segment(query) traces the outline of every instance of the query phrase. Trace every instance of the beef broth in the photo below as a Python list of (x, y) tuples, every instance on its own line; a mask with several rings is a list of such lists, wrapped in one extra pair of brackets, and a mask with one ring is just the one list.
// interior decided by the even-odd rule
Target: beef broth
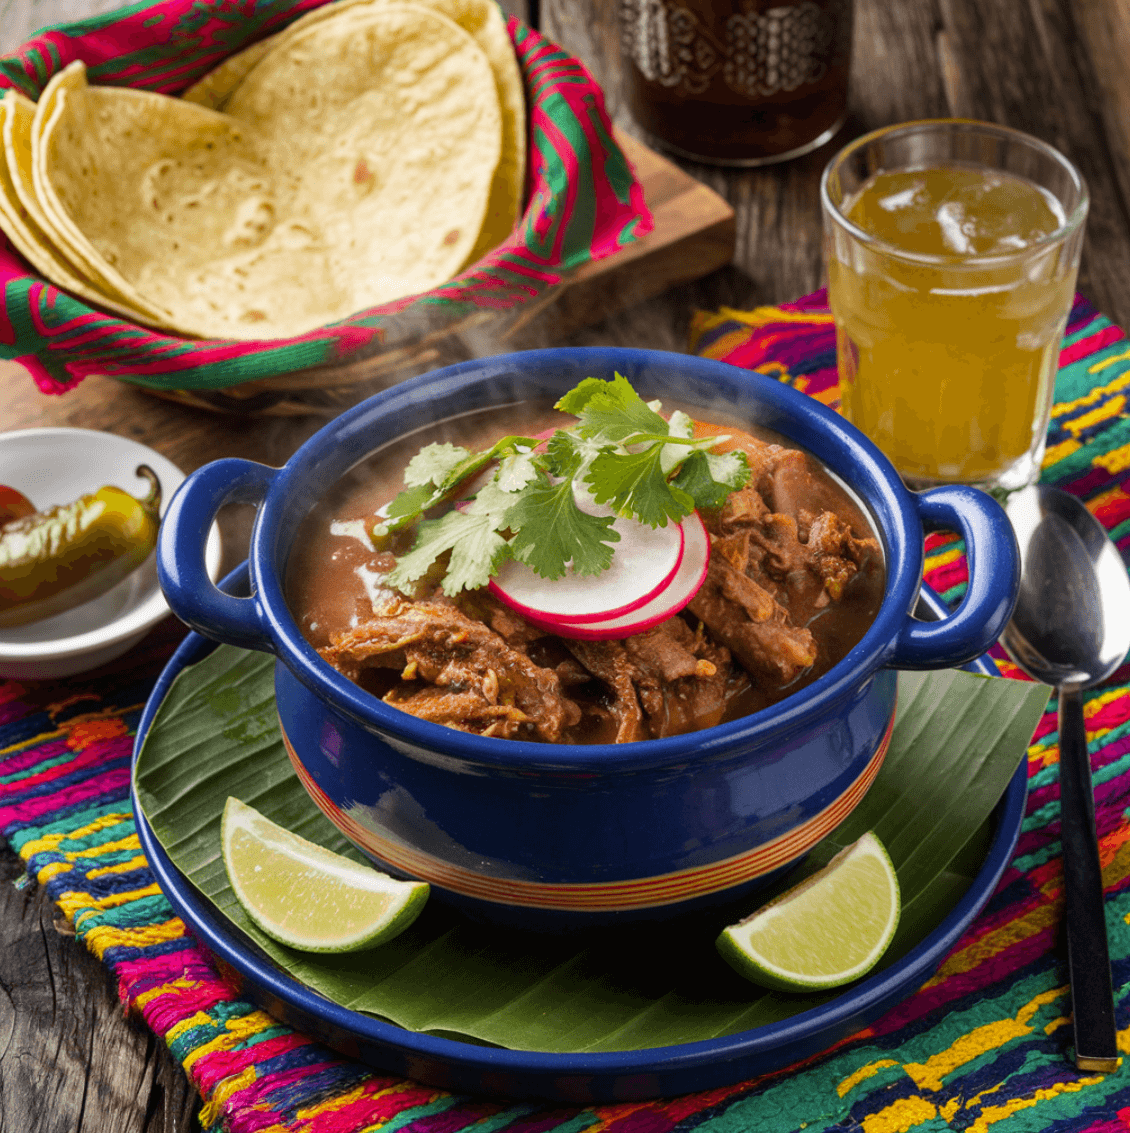
[(331, 665), (378, 697), (421, 718), (485, 735), (565, 743), (626, 742), (701, 729), (765, 708), (813, 681), (843, 657), (868, 629), (882, 602), (885, 580), (881, 551), (861, 506), (817, 460), (768, 430), (701, 423), (698, 435), (731, 434), (721, 449), (741, 448), (751, 467), (750, 482), (705, 519), (713, 545), (709, 572), (697, 594), (679, 615), (623, 640), (577, 640), (552, 635), (532, 625), (483, 589), (447, 599), (431, 579), (413, 599), (382, 586), (382, 577), (411, 542), (411, 531), (379, 551), (369, 537), (379, 510), (402, 489), (404, 467), (422, 445), (443, 441), (479, 451), (508, 433), (531, 435), (574, 422), (551, 408), (517, 405), (453, 418), (383, 448), (347, 475), (304, 521), (287, 569), (287, 600), (305, 637)]

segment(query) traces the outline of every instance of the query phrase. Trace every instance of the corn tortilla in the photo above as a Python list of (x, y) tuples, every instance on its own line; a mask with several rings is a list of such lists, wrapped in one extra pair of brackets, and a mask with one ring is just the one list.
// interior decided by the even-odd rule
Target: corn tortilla
[(230, 56), (182, 93), (182, 99), (217, 111), (224, 110), (226, 101), (232, 92), (253, 68), (289, 30), (293, 30), (294, 24), (287, 31), (276, 33), (245, 48)]
[[(54, 187), (45, 175), (41, 156), (44, 137), (51, 133), (62, 115), (64, 102), (69, 91), (86, 91), (85, 63), (75, 61), (51, 78), (37, 102), (26, 144), (17, 142), (17, 156), (24, 162), (28, 145), (31, 152), (31, 186), (39, 208), (41, 228), (57, 249), (97, 291), (135, 311), (137, 316), (153, 325), (159, 325), (166, 314), (140, 294), (96, 249), (80, 226), (76, 224), (59, 200)], [(21, 134), (23, 125), (18, 115), (14, 120), (15, 127)], [(26, 181), (26, 167), (22, 174)]]
[[(412, 0), (417, 4), (446, 16), (472, 35), (486, 56), (493, 75), (502, 116), (502, 145), (482, 229), (465, 262), (472, 263), (508, 238), (522, 212), (525, 189), (527, 139), (525, 95), (522, 76), (500, 8), (493, 0)], [(308, 27), (329, 19), (339, 19), (347, 12), (399, 4), (403, 0), (337, 0), (304, 15), (283, 31), (237, 52), (183, 93), (183, 98), (219, 110), (226, 110), (228, 99), (250, 73), (275, 48), (302, 34)]]
[(102, 307), (128, 318), (135, 318), (135, 312), (105, 296), (81, 277), (74, 266), (61, 255), (43, 230), (37, 201), (22, 190), (18, 180), (21, 175), (16, 155), (15, 124), (18, 115), (26, 115), (28, 123), (34, 114), (34, 103), (16, 90), (8, 90), (0, 102), (0, 136), (2, 140), (0, 151), (0, 226), (18, 251), (47, 279), (88, 302)]
[(96, 261), (103, 276), (120, 278), (132, 301), (156, 325), (204, 337), (219, 336), (223, 321), (238, 321), (246, 314), (248, 302), (231, 304), (224, 319), (209, 322), (208, 311), (183, 301), (183, 283), (204, 263), (218, 254), (232, 256), (261, 241), (263, 216), (273, 212), (278, 190), (267, 167), (266, 151), (247, 138), (248, 130), (225, 116), (150, 92), (126, 88), (90, 87), (81, 72), (58, 91), (43, 131), (34, 137), (36, 185), (88, 246), (87, 258)]
[(149, 92), (86, 85), (84, 72), (76, 68), (51, 91), (50, 106), (37, 108), (33, 145), (35, 183), (58, 230), (84, 249), (83, 261), (173, 331), (205, 337), (247, 339), (291, 337), (386, 301), (431, 289), (455, 274), (479, 235), (501, 146), (501, 118), (490, 65), (470, 34), (433, 10), (390, 5), (387, 10), (311, 28), (264, 58), (238, 90), (247, 99), (240, 117)]
[(412, 4), (369, 4), (344, 11), (338, 19), (317, 21), (270, 50), (226, 101), (226, 112), (265, 133), (303, 169), (303, 209), (322, 201), (335, 246), (348, 255), (363, 247), (383, 248), (382, 266), (389, 275), (357, 282), (361, 307), (428, 290), (457, 274), (478, 242), (501, 154), (502, 117), (489, 60), (470, 34), (437, 11)]

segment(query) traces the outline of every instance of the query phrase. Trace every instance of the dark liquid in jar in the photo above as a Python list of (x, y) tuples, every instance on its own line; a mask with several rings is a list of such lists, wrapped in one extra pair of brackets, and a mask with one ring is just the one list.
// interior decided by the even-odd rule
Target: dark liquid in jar
[(726, 164), (758, 164), (802, 153), (830, 137), (846, 115), (853, 0), (806, 0), (788, 5), (765, 0), (621, 0), (621, 38), (624, 61), (624, 94), (637, 123), (663, 145), (683, 155)]

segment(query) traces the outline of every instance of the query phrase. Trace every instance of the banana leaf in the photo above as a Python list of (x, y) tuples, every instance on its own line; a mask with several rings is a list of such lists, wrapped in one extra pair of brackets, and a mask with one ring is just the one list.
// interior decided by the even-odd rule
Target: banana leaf
[[(271, 940), (248, 919), (231, 891), (221, 857), (220, 818), (226, 798), (232, 794), (300, 835), (358, 860), (365, 860), (314, 806), (290, 769), (277, 726), (273, 695), (273, 657), (222, 645), (178, 676), (155, 716), (135, 763), (134, 787), (141, 810), (173, 863), (249, 943), (294, 978), (340, 1004), (413, 1030), (491, 1045), (549, 1052), (610, 1052), (704, 1040), (752, 1029), (814, 1007), (840, 992), (796, 995), (765, 991), (739, 977), (717, 954), (712, 941), (723, 926), (749, 914), (762, 897), (671, 922), (553, 937), (478, 924), (433, 899), (409, 930), (376, 950), (344, 955), (303, 954)], [(990, 815), (1021, 759), (1050, 694), (1045, 686), (951, 671), (900, 674), (897, 720), (884, 765), (871, 789), (853, 813), (778, 888), (794, 883), (869, 829), (887, 846), (898, 873), (904, 907), (898, 932), (882, 963), (889, 966), (932, 932), (974, 880), (991, 838)]]

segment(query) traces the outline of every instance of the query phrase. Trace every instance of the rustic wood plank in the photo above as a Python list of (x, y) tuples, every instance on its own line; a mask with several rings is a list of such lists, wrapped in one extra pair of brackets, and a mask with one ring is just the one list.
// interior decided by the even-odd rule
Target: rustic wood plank
[[(1125, 227), (1130, 201), (1130, 82), (1127, 77), (1127, 62), (1130, 58), (1130, 0), (1079, 0), (1075, 6), (1081, 66), (1091, 66), (1094, 78), (1094, 89), (1091, 94), (1093, 111), (1101, 122), (1105, 139), (1104, 152), (1109, 158), (1117, 188), (1118, 224)], [(1124, 295), (1101, 298), (1100, 305), (1123, 326), (1130, 317), (1130, 298)], [(1102, 189), (1097, 189), (1096, 195), (1103, 196)]]
[(4, 851), (0, 865), (0, 961), (0, 1129), (33, 1133), (178, 1133), (195, 1127), (200, 1101), (162, 1043), (138, 1021), (125, 1018), (106, 969), (92, 954), (55, 928), (60, 913), (44, 892), (33, 887), (20, 891), (10, 883), (23, 866), (11, 851)]
[(122, 0), (76, 0), (72, 4), (62, 3), (58, 0), (0, 0), (0, 52), (6, 52), (29, 39), (43, 28), (72, 20), (114, 11), (123, 6)]

